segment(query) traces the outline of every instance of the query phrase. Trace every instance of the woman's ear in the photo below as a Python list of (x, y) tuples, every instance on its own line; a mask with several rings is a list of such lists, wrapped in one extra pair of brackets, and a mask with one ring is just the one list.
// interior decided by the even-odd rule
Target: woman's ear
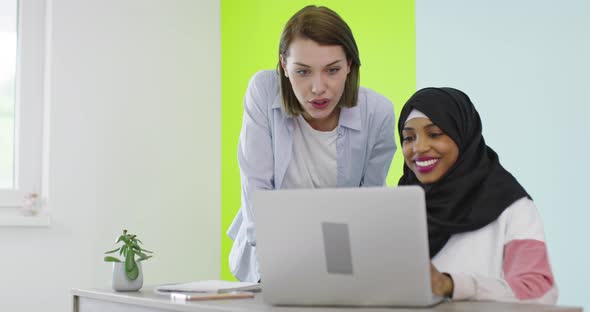
[(351, 70), (351, 68), (352, 60), (348, 60), (347, 63), (347, 74), (349, 74)]
[(280, 63), (282, 68), (284, 72), (285, 77), (288, 78), (289, 78), (286, 66), (286, 62), (284, 57), (285, 56), (281, 54), (280, 57)]

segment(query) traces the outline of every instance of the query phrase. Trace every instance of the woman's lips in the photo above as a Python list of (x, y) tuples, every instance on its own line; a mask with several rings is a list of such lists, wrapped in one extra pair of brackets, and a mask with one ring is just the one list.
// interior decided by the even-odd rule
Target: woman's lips
[(329, 105), (330, 101), (329, 99), (323, 98), (321, 99), (315, 99), (308, 101), (315, 109), (323, 109), (327, 107)]
[(438, 158), (428, 157), (422, 157), (415, 160), (414, 161), (415, 166), (417, 170), (421, 173), (426, 173), (432, 171), (436, 166), (439, 160)]

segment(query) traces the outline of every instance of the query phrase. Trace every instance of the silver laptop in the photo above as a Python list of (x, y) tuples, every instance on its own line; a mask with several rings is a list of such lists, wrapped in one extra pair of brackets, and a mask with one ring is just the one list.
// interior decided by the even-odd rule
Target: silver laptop
[(251, 196), (257, 240), (257, 254), (262, 281), (263, 297), (268, 303), (276, 305), (293, 305), (421, 307), (436, 305), (443, 298), (432, 295), (424, 191), (415, 185), (395, 188), (353, 188), (257, 191)]

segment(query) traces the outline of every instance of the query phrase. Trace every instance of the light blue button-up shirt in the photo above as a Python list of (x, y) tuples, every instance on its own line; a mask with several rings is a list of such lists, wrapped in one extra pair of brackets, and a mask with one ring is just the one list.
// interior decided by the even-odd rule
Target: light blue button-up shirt
[[(282, 110), (279, 75), (274, 71), (260, 71), (251, 78), (244, 100), (244, 111), (238, 149), (238, 157), (241, 179), (241, 207), (226, 234), (235, 241), (229, 257), (230, 269), (234, 276), (241, 281), (255, 282), (260, 279), (256, 254), (256, 238), (252, 210), (250, 206), (250, 196), (255, 189), (281, 189), (284, 176), (292, 156), (294, 119)], [(337, 130), (338, 136), (336, 145), (337, 155), (337, 187), (383, 186), (396, 148), (394, 133), (395, 127), (393, 104), (385, 97), (369, 89), (360, 88), (357, 106), (341, 109)]]

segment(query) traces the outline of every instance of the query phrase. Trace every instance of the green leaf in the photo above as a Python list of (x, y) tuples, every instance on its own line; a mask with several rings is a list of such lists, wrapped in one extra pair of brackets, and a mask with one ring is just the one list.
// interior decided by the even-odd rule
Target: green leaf
[(110, 256), (105, 256), (104, 259), (105, 262), (120, 262), (122, 261), (117, 258)]
[(115, 249), (110, 251), (105, 252), (105, 254), (113, 253), (120, 250), (120, 248)]
[(144, 256), (146, 257), (141, 257), (137, 260), (138, 262), (146, 260), (152, 257), (153, 256)]
[(136, 240), (137, 242), (143, 244), (143, 242), (141, 240), (137, 239)]
[(125, 267), (127, 273), (131, 272), (135, 267), (136, 269), (137, 265), (135, 259), (135, 254), (133, 250), (129, 250), (125, 259)]
[(154, 252), (144, 249), (142, 249), (142, 252), (152, 253)]
[(126, 257), (128, 247), (129, 246), (125, 245), (121, 247), (120, 254), (121, 255), (125, 257)]
[(115, 243), (116, 244), (120, 242), (124, 237), (126, 236), (122, 235), (120, 236), (119, 236)]
[(121, 242), (122, 241), (127, 245), (131, 244), (130, 243), (129, 238), (125, 235), (121, 235), (116, 242), (117, 243)]
[(139, 270), (137, 266), (136, 265), (133, 269), (133, 270), (127, 272), (127, 277), (131, 280), (136, 280), (139, 274)]

